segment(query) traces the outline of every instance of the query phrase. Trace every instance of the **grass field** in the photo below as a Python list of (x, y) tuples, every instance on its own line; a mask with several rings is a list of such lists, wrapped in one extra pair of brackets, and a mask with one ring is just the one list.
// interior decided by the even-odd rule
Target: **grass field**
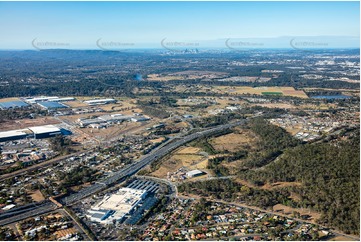
[(308, 98), (308, 97), (304, 91), (300, 90), (296, 90), (292, 87), (255, 87), (241, 86), (237, 87), (231, 86), (215, 86), (213, 90), (214, 91), (220, 93), (248, 94), (265, 95), (280, 95), (297, 97), (304, 98)]
[(189, 80), (209, 78), (210, 79), (216, 78), (223, 77), (227, 75), (227, 73), (223, 72), (203, 71), (181, 71), (183, 72), (179, 72), (168, 74), (163, 75), (157, 74), (149, 74), (146, 79), (149, 81), (161, 81), (180, 80)]
[(250, 104), (250, 106), (258, 106), (270, 108), (274, 108), (291, 109), (296, 109), (297, 107), (291, 104), (283, 103), (258, 103), (256, 104)]
[(192, 147), (185, 147), (181, 149), (176, 153), (179, 154), (196, 154), (202, 150), (200, 148)]
[(283, 92), (262, 92), (262, 95), (283, 95)]
[(311, 220), (310, 221), (315, 223), (317, 219), (319, 219), (321, 216), (321, 214), (312, 210), (303, 208), (294, 208), (286, 206), (281, 204), (278, 204), (272, 207), (274, 211), (279, 210), (284, 210), (284, 213), (288, 214), (292, 214), (294, 212), (298, 212), (302, 215), (307, 215), (311, 216)]
[(257, 136), (250, 131), (245, 129), (237, 129), (237, 133), (232, 133), (224, 135), (214, 138), (210, 140), (210, 144), (214, 147), (214, 149), (220, 152), (223, 152), (227, 150), (231, 152), (233, 152), (237, 151), (241, 149), (248, 149), (251, 147), (250, 146), (254, 145), (257, 140)]
[(197, 154), (202, 151), (201, 149), (192, 147), (183, 147), (172, 153), (170, 157), (163, 159), (159, 169), (158, 169), (150, 174), (154, 176), (161, 178), (165, 178), (168, 172), (176, 172), (179, 168), (184, 167), (189, 170), (198, 169), (205, 169), (208, 164), (208, 158), (203, 155)]

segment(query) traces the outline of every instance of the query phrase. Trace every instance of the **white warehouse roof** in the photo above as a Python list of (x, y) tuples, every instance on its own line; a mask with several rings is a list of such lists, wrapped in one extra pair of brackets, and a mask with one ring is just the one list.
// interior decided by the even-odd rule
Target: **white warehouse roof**
[(60, 132), (60, 129), (57, 127), (53, 125), (46, 125), (42, 126), (30, 127), (29, 130), (30, 130), (35, 134), (49, 133), (56, 132)]
[(27, 129), (23, 129), (21, 130), (16, 130), (6, 131), (0, 132), (0, 138), (5, 138), (17, 136), (24, 135), (28, 134), (24, 131), (27, 131)]
[(114, 99), (95, 99), (93, 100), (89, 100), (83, 102), (85, 103), (89, 103), (87, 104), (92, 103), (96, 103), (109, 102), (113, 102), (117, 100)]
[(38, 96), (40, 97), (25, 98), (24, 100), (27, 102), (31, 103), (35, 103), (41, 101), (46, 101), (50, 99), (55, 99), (60, 97), (57, 96)]

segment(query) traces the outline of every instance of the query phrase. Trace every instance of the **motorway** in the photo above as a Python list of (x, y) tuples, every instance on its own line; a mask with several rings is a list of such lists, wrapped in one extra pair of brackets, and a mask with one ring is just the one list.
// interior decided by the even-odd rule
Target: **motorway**
[(10, 214), (4, 213), (0, 219), (0, 226), (2, 226), (16, 222), (31, 217), (43, 214), (54, 210), (58, 207), (57, 206), (49, 201), (47, 201), (42, 204), (37, 206), (30, 209), (28, 208), (22, 211), (19, 211), (22, 213)]
[[(169, 140), (156, 148), (151, 152), (138, 160), (134, 163), (115, 173), (111, 176), (83, 189), (78, 192), (62, 198), (59, 202), (65, 205), (71, 205), (90, 195), (97, 193), (104, 189), (113, 185), (129, 176), (134, 174), (144, 167), (168, 154), (172, 151), (181, 146), (198, 138), (209, 136), (236, 126), (244, 124), (247, 120), (243, 120), (237, 122), (218, 126), (181, 137), (174, 138)], [(1, 214), (0, 219), (0, 226), (13, 223), (24, 219), (30, 217), (49, 212), (57, 208), (56, 205), (49, 201), (46, 201), (41, 204), (30, 208), (25, 206), (23, 208), (18, 208), (16, 214), (11, 211)]]
[(60, 202), (66, 205), (70, 205), (80, 200), (85, 197), (98, 192), (107, 187), (112, 185), (117, 182), (125, 178), (134, 174), (144, 167), (166, 155), (175, 149), (193, 140), (213, 134), (230, 128), (239, 125), (244, 124), (245, 120), (234, 123), (217, 126), (217, 127), (205, 130), (181, 137), (175, 139), (171, 139), (166, 142), (162, 145), (156, 148), (151, 152), (144, 156), (134, 163), (129, 165), (123, 169), (115, 173), (111, 176), (88, 187), (83, 189), (78, 192), (66, 197), (62, 198)]

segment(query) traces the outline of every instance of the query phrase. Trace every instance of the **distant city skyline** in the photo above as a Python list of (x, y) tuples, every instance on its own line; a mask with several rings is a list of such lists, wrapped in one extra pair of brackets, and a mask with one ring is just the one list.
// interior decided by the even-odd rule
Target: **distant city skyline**
[(167, 49), (182, 48), (295, 48), (359, 48), (360, 22), (359, 2), (353, 2), (0, 2), (0, 30), (2, 37), (0, 44), (0, 49), (104, 49), (163, 48)]

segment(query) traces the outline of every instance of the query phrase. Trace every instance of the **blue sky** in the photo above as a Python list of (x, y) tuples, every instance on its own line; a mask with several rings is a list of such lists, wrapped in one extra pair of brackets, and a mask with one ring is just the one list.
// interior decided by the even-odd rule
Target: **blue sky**
[[(359, 2), (0, 2), (0, 30), (1, 36), (0, 49), (32, 49), (32, 42), (41, 45), (47, 42), (52, 42), (48, 45), (63, 45), (69, 48), (84, 48), (97, 49), (96, 41), (100, 39), (102, 44), (110, 46), (110, 41), (119, 45), (138, 47), (161, 47), (160, 43), (163, 38), (169, 41), (204, 43), (203, 47), (211, 46), (228, 38), (248, 38), (260, 40), (266, 38), (274, 38), (281, 48), (284, 43), (283, 38), (304, 36), (304, 38), (318, 36), (323, 36), (321, 41), (337, 42), (338, 47), (355, 47), (358, 42), (360, 23)], [(337, 39), (333, 36), (344, 36)]]

